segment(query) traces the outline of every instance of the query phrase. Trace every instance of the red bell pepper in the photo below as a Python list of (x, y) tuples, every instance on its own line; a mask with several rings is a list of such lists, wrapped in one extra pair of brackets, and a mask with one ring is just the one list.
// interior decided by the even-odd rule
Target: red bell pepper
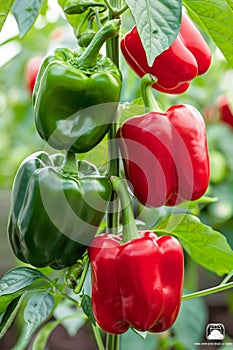
[(140, 237), (121, 245), (121, 237), (113, 234), (103, 234), (95, 237), (89, 249), (89, 255), (92, 271), (92, 302), (93, 312), (97, 322), (104, 331), (109, 333), (118, 334), (125, 332), (131, 326), (137, 330), (155, 332), (161, 332), (170, 328), (175, 321), (179, 311), (181, 300), (184, 270), (183, 253), (182, 248), (178, 240), (170, 236), (164, 236), (159, 238), (153, 233), (148, 231), (140, 233)]
[[(206, 192), (209, 182), (210, 172), (206, 133), (204, 121), (200, 113), (193, 106), (180, 104), (169, 108), (166, 113), (158, 112), (150, 112), (140, 116), (131, 117), (122, 124), (117, 133), (119, 146), (120, 146), (126, 176), (137, 199), (143, 204), (150, 207), (158, 207), (164, 205), (168, 205), (172, 206), (184, 201), (195, 200), (199, 198)], [(153, 92), (151, 88), (152, 82), (149, 76), (150, 83), (147, 81), (148, 75), (143, 78), (144, 84), (144, 88), (143, 97), (146, 104), (151, 103), (151, 110), (155, 108), (152, 104), (156, 101), (148, 94)]]
[(42, 57), (38, 56), (37, 56), (30, 58), (27, 62), (25, 68), (25, 76), (26, 86), (30, 94), (32, 94), (36, 79), (39, 69), (40, 66), (42, 61)]
[(221, 95), (223, 96), (220, 96), (217, 102), (218, 111), (219, 111), (220, 120), (227, 124), (232, 128), (233, 128), (233, 113), (231, 110), (229, 101), (227, 96), (225, 95)]
[(148, 64), (145, 51), (135, 25), (131, 31), (126, 34), (121, 41), (121, 50), (125, 59), (131, 68), (141, 77), (147, 73), (151, 74), (157, 78), (157, 82), (152, 86), (159, 91), (174, 94), (182, 93), (188, 89), (191, 80), (207, 71), (211, 62), (211, 52), (206, 42), (198, 30), (191, 21), (186, 14), (183, 14), (181, 23), (180, 32), (175, 40), (169, 48), (156, 57), (151, 68)]

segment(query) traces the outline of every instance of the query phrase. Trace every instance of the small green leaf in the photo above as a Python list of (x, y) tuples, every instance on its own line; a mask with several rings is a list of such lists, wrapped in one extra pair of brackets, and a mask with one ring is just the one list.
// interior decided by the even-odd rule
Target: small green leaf
[(182, 0), (146, 0), (142, 1), (134, 0), (125, 0), (130, 9), (133, 16), (142, 42), (147, 55), (148, 62), (151, 67), (156, 57), (170, 46), (177, 36), (179, 34), (182, 6)]
[(183, 3), (193, 20), (206, 32), (219, 48), (222, 52), (229, 64), (233, 67), (233, 52), (232, 48), (233, 42), (233, 4), (231, 0), (210, 0), (206, 1), (184, 0)]
[(15, 317), (22, 303), (23, 297), (23, 295), (13, 299), (7, 307), (7, 308), (2, 318), (0, 326), (0, 339), (4, 336), (14, 320)]
[(31, 336), (38, 326), (42, 323), (50, 316), (55, 304), (54, 297), (47, 292), (37, 292), (32, 292), (24, 311), (24, 319), (28, 325), (27, 330), (26, 338), (32, 337)]
[(16, 19), (19, 29), (21, 38), (30, 30), (38, 16), (43, 3), (43, 0), (15, 0), (15, 2), (13, 6), (12, 11)]
[(81, 306), (84, 312), (88, 318), (91, 323), (95, 326), (96, 326), (96, 323), (93, 312), (92, 307), (91, 299), (89, 295), (84, 294), (82, 297), (81, 302)]
[(214, 230), (210, 227), (201, 223), (197, 217), (185, 214), (178, 214), (174, 215), (170, 215), (164, 218), (155, 229), (154, 231), (173, 235), (179, 238), (184, 248), (194, 261), (208, 269), (220, 275), (228, 273), (232, 270), (233, 262), (233, 253), (225, 237), (220, 233)]
[(19, 293), (15, 293), (13, 294), (12, 294), (0, 296), (0, 315), (2, 315), (6, 310), (8, 306), (12, 301), (20, 296), (20, 294)]
[(14, 1), (15, 0), (0, 0), (0, 30), (1, 30), (9, 13)]
[(5, 273), (0, 281), (0, 296), (14, 293), (27, 287), (34, 283), (37, 279), (41, 278), (45, 278), (46, 280), (46, 276), (39, 271), (38, 270), (27, 267), (17, 267)]

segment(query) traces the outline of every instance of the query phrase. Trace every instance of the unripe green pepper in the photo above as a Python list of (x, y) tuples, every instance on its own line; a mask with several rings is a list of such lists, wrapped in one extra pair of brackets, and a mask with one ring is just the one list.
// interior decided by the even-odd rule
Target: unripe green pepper
[(36, 267), (44, 267), (49, 266), (55, 269), (61, 269), (73, 265), (80, 259), (96, 233), (106, 211), (111, 195), (111, 184), (108, 178), (99, 174), (96, 168), (89, 163), (84, 161), (78, 163), (79, 168), (78, 172), (74, 153), (68, 153), (65, 159), (61, 153), (50, 156), (45, 152), (38, 152), (31, 155), (24, 160), (18, 170), (13, 185), (11, 201), (11, 209), (8, 227), (8, 233), (11, 246), (17, 258)]
[(35, 123), (40, 136), (51, 146), (56, 149), (72, 150), (72, 152), (79, 153), (87, 152), (100, 142), (109, 130), (113, 122), (120, 97), (121, 89), (121, 74), (117, 67), (110, 59), (99, 54), (100, 48), (108, 38), (116, 36), (119, 30), (120, 25), (120, 21), (118, 19), (107, 22), (95, 36), (87, 48), (73, 51), (68, 48), (58, 48), (49, 53), (45, 58), (41, 65), (37, 78), (33, 93), (33, 100)]
[(83, 271), (83, 264), (79, 261), (70, 267), (68, 269), (65, 275), (65, 282), (69, 288), (74, 289), (77, 283), (78, 278), (80, 277)]
[(88, 29), (77, 38), (78, 44), (81, 47), (87, 47), (90, 43), (91, 41), (94, 37), (96, 33), (95, 32), (93, 29)]
[(75, 14), (81, 14), (87, 11), (89, 8), (94, 7), (106, 7), (105, 4), (101, 3), (97, 1), (81, 0), (69, 0), (65, 3), (64, 10), (65, 13), (70, 15)]

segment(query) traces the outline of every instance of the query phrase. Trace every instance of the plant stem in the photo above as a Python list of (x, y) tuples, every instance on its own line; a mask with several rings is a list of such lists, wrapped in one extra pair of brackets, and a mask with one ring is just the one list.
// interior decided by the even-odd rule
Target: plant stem
[(123, 6), (123, 7), (118, 10), (118, 8), (113, 7), (109, 2), (108, 0), (104, 0), (105, 5), (106, 5), (110, 12), (112, 17), (114, 18), (118, 17), (128, 10), (128, 5)]
[(232, 276), (233, 278), (233, 269), (223, 280), (220, 284), (221, 285), (226, 284), (231, 278)]
[(76, 175), (77, 178), (78, 174), (78, 164), (76, 158), (76, 154), (72, 152), (68, 151), (65, 156), (65, 158), (61, 167), (62, 171), (65, 173), (72, 175)]
[(155, 99), (152, 89), (153, 84), (156, 83), (156, 78), (154, 77), (150, 74), (146, 74), (142, 77), (141, 82), (141, 91), (143, 100), (146, 108), (148, 112), (154, 112), (156, 111), (161, 112), (161, 109)]
[(93, 334), (94, 333), (97, 345), (98, 345), (98, 349), (101, 350), (105, 350), (103, 342), (101, 336), (99, 329), (96, 325), (95, 327), (92, 323)]
[(118, 34), (120, 27), (120, 21), (119, 19), (116, 19), (109, 21), (98, 31), (94, 37), (91, 42), (83, 53), (78, 59), (78, 67), (83, 69), (92, 67), (96, 65), (97, 59), (100, 49), (105, 42), (110, 38), (114, 37)]
[(89, 265), (89, 260), (87, 257), (84, 263), (84, 266), (83, 271), (80, 278), (79, 282), (75, 288), (74, 287), (74, 292), (75, 294), (79, 294), (82, 288), (88, 271)]
[(117, 193), (120, 199), (122, 216), (123, 228), (123, 242), (126, 242), (138, 237), (139, 237), (132, 208), (132, 204), (131, 201), (125, 181), (115, 176), (110, 177), (113, 186), (113, 190)]
[(194, 298), (206, 296), (212, 294), (233, 288), (233, 282), (230, 283), (224, 284), (222, 284), (218, 285), (218, 286), (207, 289), (193, 293), (182, 296), (182, 299), (183, 301), (192, 299)]
[[(120, 155), (119, 150), (116, 139), (116, 134), (118, 126), (117, 122), (117, 111), (116, 113), (116, 118), (114, 123), (113, 123), (108, 135), (109, 144), (108, 155), (110, 164), (109, 169), (109, 173), (113, 176), (120, 176), (119, 165), (119, 161)], [(118, 234), (119, 220), (119, 202), (116, 198), (116, 193), (113, 193), (112, 200), (113, 200), (110, 204), (109, 210), (107, 214), (107, 232), (115, 231), (114, 233)], [(109, 39), (106, 46), (107, 55), (116, 65), (119, 69), (119, 34), (113, 38)], [(119, 336), (117, 335), (107, 334), (106, 346), (106, 350), (119, 350)], [(114, 13), (115, 9), (119, 9), (121, 6), (121, 0), (104, 0), (106, 6), (108, 6), (110, 14), (109, 15), (109, 21), (114, 17)]]

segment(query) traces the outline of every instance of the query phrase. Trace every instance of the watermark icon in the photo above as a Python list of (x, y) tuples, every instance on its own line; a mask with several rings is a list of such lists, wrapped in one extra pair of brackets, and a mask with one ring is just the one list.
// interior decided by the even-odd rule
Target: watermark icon
[(210, 323), (212, 324), (208, 324), (206, 328), (206, 339), (209, 340), (221, 340), (221, 341), (225, 339), (225, 328), (223, 324), (221, 323)]
[(224, 343), (225, 335), (225, 328), (224, 324), (220, 323), (210, 323), (206, 326), (206, 330), (205, 337), (207, 341), (208, 342), (195, 342), (194, 345), (197, 346), (206, 346), (217, 347), (221, 346), (222, 347), (229, 346), (233, 347), (233, 342), (225, 341)]

